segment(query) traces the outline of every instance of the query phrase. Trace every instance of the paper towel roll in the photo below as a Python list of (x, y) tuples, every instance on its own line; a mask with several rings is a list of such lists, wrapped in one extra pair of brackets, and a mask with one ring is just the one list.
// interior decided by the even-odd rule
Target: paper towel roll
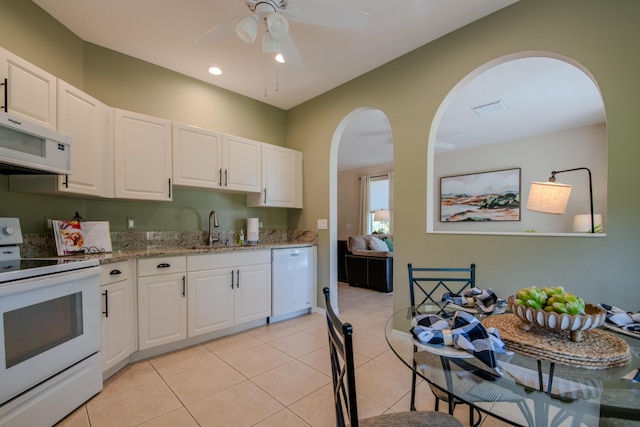
[(259, 240), (259, 218), (247, 218), (247, 244), (257, 244)]

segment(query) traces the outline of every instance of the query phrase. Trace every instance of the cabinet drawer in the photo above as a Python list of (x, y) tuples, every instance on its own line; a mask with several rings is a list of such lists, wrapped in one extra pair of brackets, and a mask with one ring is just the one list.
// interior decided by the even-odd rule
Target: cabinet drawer
[(138, 259), (138, 275), (139, 277), (163, 274), (168, 274), (182, 272), (186, 272), (186, 260), (184, 256), (178, 256), (174, 257), (158, 257), (142, 259)]
[(122, 281), (130, 278), (130, 267), (129, 262), (120, 262), (116, 263), (108, 264), (102, 266), (102, 270), (100, 274), (100, 284), (101, 286), (110, 284)]
[(271, 262), (271, 250), (257, 250), (255, 251), (247, 251), (216, 254), (192, 255), (187, 257), (187, 261), (188, 271), (197, 271), (215, 269), (219, 268), (238, 267), (249, 265), (262, 264)]

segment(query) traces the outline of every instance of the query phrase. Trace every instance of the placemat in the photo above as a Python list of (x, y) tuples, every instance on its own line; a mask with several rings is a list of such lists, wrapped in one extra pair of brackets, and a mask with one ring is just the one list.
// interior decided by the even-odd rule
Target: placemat
[(630, 359), (629, 348), (626, 342), (610, 333), (600, 329), (592, 329), (583, 332), (583, 340), (579, 342), (574, 342), (570, 340), (568, 331), (553, 331), (532, 325), (529, 331), (522, 330), (522, 320), (513, 314), (503, 314), (488, 317), (482, 320), (484, 326), (497, 328), (503, 341), (508, 349), (525, 355), (573, 366), (578, 366), (591, 369), (602, 369), (624, 365)]

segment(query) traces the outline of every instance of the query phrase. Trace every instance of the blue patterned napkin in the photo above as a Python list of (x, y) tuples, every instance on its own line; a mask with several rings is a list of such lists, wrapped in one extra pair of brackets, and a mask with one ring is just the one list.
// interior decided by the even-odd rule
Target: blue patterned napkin
[(487, 328), (470, 313), (459, 311), (453, 317), (452, 324), (436, 315), (420, 315), (413, 318), (411, 332), (414, 338), (423, 344), (437, 344), (452, 345), (471, 353), (483, 363), (493, 369), (499, 372), (496, 353), (513, 354), (512, 352), (507, 351), (496, 328)]
[(640, 312), (633, 313), (625, 311), (617, 307), (602, 303), (599, 305), (606, 310), (606, 321), (628, 331), (640, 334)]
[(505, 301), (498, 298), (494, 291), (490, 288), (483, 290), (478, 289), (476, 286), (465, 291), (460, 295), (449, 293), (442, 294), (442, 302), (449, 302), (457, 305), (461, 307), (477, 307), (480, 313), (491, 313), (496, 309), (498, 305), (506, 303)]

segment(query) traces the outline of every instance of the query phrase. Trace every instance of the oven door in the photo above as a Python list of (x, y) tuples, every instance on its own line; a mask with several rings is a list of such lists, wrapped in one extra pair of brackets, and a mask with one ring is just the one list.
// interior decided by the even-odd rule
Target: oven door
[(100, 330), (99, 266), (85, 269), (21, 280), (0, 285), (0, 385), (0, 406), (13, 398), (100, 350), (101, 341)]

